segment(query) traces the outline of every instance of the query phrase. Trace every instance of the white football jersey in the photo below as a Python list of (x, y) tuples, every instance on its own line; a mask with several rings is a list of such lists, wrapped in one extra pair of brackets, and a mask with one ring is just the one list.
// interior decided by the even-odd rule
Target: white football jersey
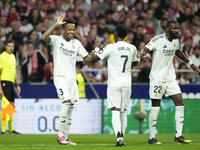
[(64, 76), (69, 79), (76, 79), (76, 69), (75, 71), (76, 60), (77, 54), (83, 57), (83, 58), (87, 56), (88, 54), (88, 53), (82, 45), (77, 39), (72, 39), (68, 42), (64, 39), (62, 35), (61, 36), (51, 35), (50, 38), (51, 38), (51, 42), (48, 44), (52, 46), (53, 51), (54, 67), (54, 75), (59, 75)]
[(118, 41), (117, 43), (111, 44), (110, 44), (105, 47), (99, 52), (97, 54), (100, 59), (104, 59), (106, 56), (108, 60), (108, 85), (111, 87), (127, 86), (131, 86), (131, 68), (132, 62), (138, 61), (137, 60), (136, 54), (137, 56), (137, 50), (135, 46), (127, 43), (128, 42), (122, 41)]
[(173, 62), (173, 60), (176, 50), (180, 49), (179, 48), (179, 43), (178, 39), (173, 39), (171, 43), (166, 37), (165, 33), (157, 36), (156, 36), (150, 40), (150, 42), (144, 47), (146, 47), (151, 50), (153, 50), (153, 57), (152, 66), (149, 78), (161, 81), (168, 81), (175, 80), (176, 76), (174, 69)]

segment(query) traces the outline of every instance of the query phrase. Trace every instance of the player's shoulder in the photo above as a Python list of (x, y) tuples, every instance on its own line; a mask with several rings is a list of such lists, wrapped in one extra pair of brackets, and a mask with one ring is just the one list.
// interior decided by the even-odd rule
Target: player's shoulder
[(72, 38), (70, 41), (71, 43), (76, 44), (81, 44), (81, 43), (78, 39)]
[(165, 40), (165, 35), (163, 34), (159, 34), (161, 35), (154, 36), (151, 40), (152, 42), (156, 42), (161, 40)]

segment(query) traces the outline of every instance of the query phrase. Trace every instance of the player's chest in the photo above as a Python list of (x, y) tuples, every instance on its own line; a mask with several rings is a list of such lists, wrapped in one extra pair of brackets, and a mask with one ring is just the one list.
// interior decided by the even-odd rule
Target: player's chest
[(77, 56), (77, 52), (78, 50), (76, 46), (75, 45), (75, 44), (68, 43), (64, 42), (60, 43), (58, 43), (57, 48), (58, 46), (59, 55), (61, 55), (63, 57), (73, 58)]
[(176, 43), (171, 42), (173, 43), (165, 42), (159, 42), (157, 47), (156, 52), (157, 53), (160, 55), (168, 57), (169, 56), (174, 56), (175, 53), (177, 49), (177, 47)]

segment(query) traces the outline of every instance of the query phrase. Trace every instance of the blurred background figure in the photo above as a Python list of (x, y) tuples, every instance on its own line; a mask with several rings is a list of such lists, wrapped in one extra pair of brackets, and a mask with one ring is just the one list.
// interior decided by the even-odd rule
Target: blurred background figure
[(25, 53), (24, 57), (22, 57), (21, 64), (22, 68), (21, 71), (22, 72), (23, 82), (27, 83), (32, 82), (43, 82), (44, 78), (44, 66), (48, 61), (44, 54), (40, 49), (36, 49), (33, 42), (28, 42), (27, 47), (27, 49)]

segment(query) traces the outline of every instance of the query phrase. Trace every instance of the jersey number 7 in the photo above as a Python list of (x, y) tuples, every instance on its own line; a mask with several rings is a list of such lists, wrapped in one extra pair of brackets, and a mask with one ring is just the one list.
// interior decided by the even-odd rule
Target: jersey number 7
[(123, 69), (122, 71), (124, 74), (126, 66), (128, 60), (128, 56), (126, 55), (121, 55), (121, 58), (125, 58), (123, 65)]

